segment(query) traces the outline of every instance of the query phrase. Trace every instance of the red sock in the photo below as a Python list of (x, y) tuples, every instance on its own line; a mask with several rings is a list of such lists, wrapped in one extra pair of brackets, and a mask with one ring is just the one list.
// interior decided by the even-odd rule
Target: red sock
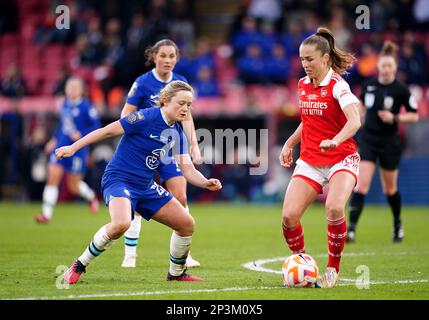
[(338, 273), (339, 271), (340, 263), (341, 259), (341, 255), (343, 251), (345, 242), (347, 228), (346, 224), (345, 215), (343, 217), (337, 220), (328, 220), (328, 263), (327, 267), (334, 267)]
[(290, 249), (294, 254), (301, 253), (305, 253), (304, 244), (304, 235), (301, 223), (300, 223), (295, 227), (291, 228), (287, 228), (283, 223), (282, 227), (283, 231), (283, 235)]

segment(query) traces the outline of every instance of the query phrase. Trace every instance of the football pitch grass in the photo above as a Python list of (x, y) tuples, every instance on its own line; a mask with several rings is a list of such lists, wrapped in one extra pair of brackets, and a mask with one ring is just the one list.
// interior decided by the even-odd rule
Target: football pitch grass
[[(122, 238), (90, 264), (78, 283), (64, 289), (61, 274), (83, 251), (96, 231), (109, 220), (107, 209), (103, 206), (98, 215), (91, 215), (85, 205), (77, 203), (59, 204), (55, 209), (53, 221), (48, 225), (37, 225), (32, 218), (40, 209), (40, 204), (22, 204), (0, 203), (0, 299), (128, 299), (221, 300), (366, 299), (374, 300), (391, 299), (429, 299), (429, 243), (428, 239), (429, 211), (427, 207), (404, 207), (403, 212), (405, 238), (403, 243), (393, 244), (391, 240), (392, 218), (388, 206), (367, 206), (361, 218), (356, 243), (346, 244), (342, 261), (339, 285), (331, 289), (287, 289), (283, 287), (280, 271), (283, 260), (290, 254), (282, 235), (280, 226), (281, 206), (277, 205), (271, 206), (215, 204), (191, 204), (190, 209), (197, 222), (191, 251), (193, 257), (201, 262), (202, 267), (188, 270), (190, 274), (204, 278), (205, 282), (169, 282), (165, 280), (169, 264), (170, 229), (156, 222), (143, 222), (136, 269), (121, 268), (124, 248)], [(323, 273), (327, 260), (327, 248), (326, 223), (322, 204), (313, 204), (303, 217), (307, 253), (314, 257)]]

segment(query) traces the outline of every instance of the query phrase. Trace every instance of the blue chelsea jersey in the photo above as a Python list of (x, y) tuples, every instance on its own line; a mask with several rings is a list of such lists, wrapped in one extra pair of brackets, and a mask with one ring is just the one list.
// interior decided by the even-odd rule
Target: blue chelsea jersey
[(169, 126), (160, 108), (150, 108), (137, 111), (119, 120), (125, 132), (119, 143), (113, 156), (105, 171), (105, 175), (111, 175), (121, 179), (139, 184), (143, 184), (151, 182), (161, 161), (172, 161), (171, 157), (168, 157), (169, 153), (174, 154), (184, 154), (188, 153), (188, 148), (187, 139), (178, 123)]
[(183, 81), (187, 83), (186, 78), (173, 72), (168, 80), (164, 82), (156, 75), (155, 68), (138, 77), (132, 86), (128, 94), (126, 102), (137, 107), (137, 110), (149, 108), (154, 107), (159, 99), (159, 92), (169, 83), (175, 80), (179, 80)]
[(55, 133), (55, 136), (59, 145), (68, 145), (74, 142), (69, 135), (74, 131), (78, 131), (82, 137), (94, 130), (98, 129), (100, 126), (100, 120), (97, 111), (88, 100), (83, 99), (73, 105), (70, 101), (66, 99), (63, 104), (60, 114), (60, 122)]

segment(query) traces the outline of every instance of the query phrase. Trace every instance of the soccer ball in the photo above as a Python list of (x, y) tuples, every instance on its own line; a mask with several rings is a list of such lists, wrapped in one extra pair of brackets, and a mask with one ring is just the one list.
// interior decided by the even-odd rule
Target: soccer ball
[(306, 254), (293, 254), (287, 258), (282, 267), (282, 271), (284, 283), (285, 287), (292, 288), (292, 287), (296, 288), (307, 287), (313, 286), (316, 282), (318, 274), (318, 267), (316, 261), (310, 256)]

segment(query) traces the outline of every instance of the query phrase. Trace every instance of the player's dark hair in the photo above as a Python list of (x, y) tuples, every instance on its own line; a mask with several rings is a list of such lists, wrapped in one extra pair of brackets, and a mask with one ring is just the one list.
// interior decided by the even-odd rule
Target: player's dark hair
[(399, 49), (397, 45), (391, 41), (387, 40), (388, 41), (384, 41), (383, 46), (380, 52), (380, 56), (390, 56), (397, 60), (397, 56)]
[(335, 43), (335, 39), (331, 31), (327, 28), (319, 27), (316, 33), (306, 38), (302, 43), (302, 45), (316, 45), (316, 49), (322, 52), (322, 55), (326, 53), (329, 54), (330, 58), (329, 62), (334, 71), (341, 75), (343, 74), (347, 74), (347, 70), (351, 68), (356, 60), (353, 54), (345, 51), (338, 48)]
[(176, 95), (179, 91), (188, 91), (193, 95), (194, 95), (194, 91), (192, 87), (187, 83), (179, 80), (176, 80), (169, 83), (160, 91), (159, 96), (158, 107), (163, 107), (166, 103), (170, 101), (172, 97)]
[(172, 46), (175, 48), (177, 60), (178, 60), (180, 55), (180, 51), (178, 47), (175, 42), (169, 39), (162, 39), (157, 42), (152, 46), (148, 47), (145, 51), (146, 62), (145, 63), (146, 66), (153, 66), (155, 57), (159, 50), (161, 46)]

